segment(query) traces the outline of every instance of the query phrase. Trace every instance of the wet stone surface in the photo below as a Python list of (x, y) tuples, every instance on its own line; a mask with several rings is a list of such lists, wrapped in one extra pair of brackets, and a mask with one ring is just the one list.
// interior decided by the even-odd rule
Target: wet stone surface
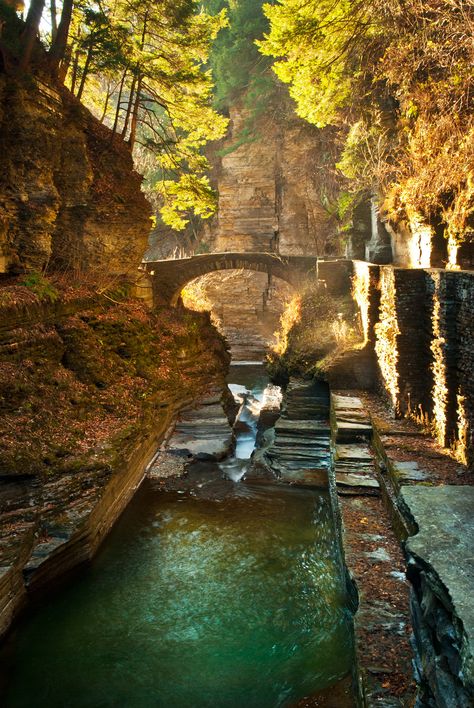
[(186, 410), (181, 413), (172, 435), (166, 445), (168, 453), (184, 457), (203, 459), (223, 459), (231, 451), (233, 443), (232, 427), (229, 422), (221, 401), (221, 397), (217, 391), (215, 396), (201, 403), (198, 407)]
[(295, 379), (291, 379), (285, 393), (282, 415), (275, 423), (274, 435), (263, 456), (265, 464), (284, 482), (303, 486), (328, 487), (328, 471), (331, 465), (329, 413), (329, 400), (327, 386), (324, 384)]
[(416, 535), (408, 539), (406, 546), (409, 564), (409, 576), (413, 584), (412, 599), (412, 610), (416, 619), (414, 643), (421, 686), (421, 699), (440, 705), (466, 707), (474, 705), (474, 607), (472, 602), (474, 583), (474, 488), (453, 486), (427, 487), (418, 486), (402, 488), (403, 499), (419, 530)]

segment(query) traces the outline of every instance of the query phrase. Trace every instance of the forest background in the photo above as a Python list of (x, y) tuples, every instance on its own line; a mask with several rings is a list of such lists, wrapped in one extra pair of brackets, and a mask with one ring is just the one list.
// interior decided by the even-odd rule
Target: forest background
[(217, 200), (209, 181), (205, 145), (226, 135), (229, 107), (239, 100), (250, 112), (238, 144), (253, 138), (254, 120), (280, 109), (282, 86), (287, 83), (296, 114), (321, 130), (331, 125), (336, 157), (330, 178), (337, 186), (329, 205), (343, 227), (360, 201), (376, 194), (383, 215), (393, 223), (424, 224), (443, 229), (448, 244), (450, 265), (455, 266), (458, 246), (473, 239), (474, 184), (473, 49), (474, 0), (371, 0), (370, 4), (352, 0), (279, 0), (270, 4), (254, 0), (164, 0), (152, 4), (136, 0), (51, 0), (32, 0), (26, 10), (14, 0), (0, 0), (0, 50), (4, 69), (12, 75), (45, 74), (66, 88), (111, 129), (113, 139), (125, 141), (133, 152), (137, 168), (145, 177), (145, 189), (165, 224), (176, 230), (184, 229), (191, 215), (206, 219), (215, 212)]

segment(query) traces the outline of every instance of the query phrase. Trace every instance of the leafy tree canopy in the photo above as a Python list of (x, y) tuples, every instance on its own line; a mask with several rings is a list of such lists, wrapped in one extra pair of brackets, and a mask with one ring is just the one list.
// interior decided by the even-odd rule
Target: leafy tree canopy
[(41, 54), (37, 37), (45, 9), (45, 0), (31, 0), (17, 58), (20, 71), (48, 68), (57, 78), (64, 81), (73, 93), (134, 150), (138, 167), (146, 172), (146, 184), (159, 194), (163, 219), (174, 228), (183, 229), (191, 212), (206, 218), (215, 210), (215, 199), (206, 181), (207, 163), (201, 149), (209, 141), (223, 137), (228, 120), (212, 108), (213, 86), (211, 71), (208, 65), (210, 48), (219, 33), (227, 24), (225, 8), (209, 14), (196, 0), (164, 0), (147, 4), (140, 0), (63, 0), (60, 15), (57, 10), (55, 0), (51, 0), (50, 15), (51, 35), (45, 38), (50, 50)]
[(474, 1), (464, 0), (374, 0), (369, 4), (351, 0), (278, 0), (277, 4), (265, 4), (263, 9), (270, 22), (270, 30), (258, 45), (262, 53), (275, 59), (273, 68), (281, 80), (288, 84), (300, 116), (320, 127), (330, 124), (338, 126), (341, 143), (341, 167), (354, 191), (380, 191), (386, 198), (386, 207), (393, 218), (420, 218), (428, 222), (444, 221), (449, 239), (460, 240), (473, 237), (474, 177), (473, 58)]
[(203, 7), (212, 15), (226, 10), (228, 18), (228, 25), (217, 37), (213, 44), (208, 65), (212, 68), (215, 84), (215, 104), (218, 109), (227, 110), (238, 99), (246, 94), (250, 106), (254, 107), (258, 101), (265, 101), (266, 95), (274, 88), (270, 70), (271, 62), (259, 53), (255, 40), (262, 38), (264, 32), (268, 30), (268, 22), (262, 10), (263, 0), (203, 0)]

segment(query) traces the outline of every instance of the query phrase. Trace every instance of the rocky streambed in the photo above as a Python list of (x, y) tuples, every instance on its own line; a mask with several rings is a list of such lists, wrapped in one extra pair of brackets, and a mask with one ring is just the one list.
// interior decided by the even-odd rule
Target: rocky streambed
[[(18, 566), (18, 577), (34, 589), (91, 556), (131, 495), (135, 496), (98, 556), (66, 589), (53, 593), (34, 615), (20, 623), (3, 651), (3, 699), (7, 707), (63, 705), (80, 707), (93, 704), (138, 706), (207, 705), (294, 706), (321, 705), (345, 708), (356, 704), (402, 706), (414, 698), (409, 638), (413, 620), (420, 695), (441, 701), (453, 694), (460, 705), (470, 705), (468, 673), (470, 658), (468, 604), (463, 604), (467, 571), (460, 576), (443, 565), (443, 545), (430, 550), (430, 515), (432, 506), (465, 499), (446, 487), (439, 492), (419, 485), (430, 476), (393, 461), (394, 452), (363, 397), (343, 391), (330, 392), (325, 384), (291, 378), (285, 392), (269, 383), (262, 366), (232, 366), (225, 395), (220, 384), (208, 389), (172, 417), (162, 417), (160, 432), (124, 461), (130, 475), (121, 474), (102, 488), (101, 505), (92, 507), (84, 494), (85, 523), (35, 541), (34, 552)], [(405, 545), (413, 589), (410, 615), (405, 559), (391, 526), (404, 537), (415, 534)], [(7, 502), (19, 515), (29, 502), (17, 493)], [(6, 584), (4, 597), (18, 601), (14, 586)], [(411, 434), (399, 423), (396, 433), (409, 443)], [(422, 611), (427, 598), (435, 598), (431, 614)], [(460, 593), (451, 604), (445, 583)], [(439, 538), (456, 538), (450, 530), (440, 529)], [(145, 481), (135, 493), (149, 459)]]

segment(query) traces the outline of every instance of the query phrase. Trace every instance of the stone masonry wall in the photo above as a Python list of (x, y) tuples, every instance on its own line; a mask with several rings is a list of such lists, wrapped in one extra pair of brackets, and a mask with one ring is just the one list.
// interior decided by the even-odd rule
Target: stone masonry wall
[(386, 266), (380, 266), (380, 279), (375, 277), (374, 266), (356, 263), (355, 272), (370, 285), (361, 288), (369, 302), (368, 343), (374, 345), (378, 358), (381, 385), (390, 395), (394, 409), (398, 415), (412, 414), (432, 426), (438, 441), (443, 447), (453, 447), (459, 460), (474, 465), (474, 325), (474, 272), (430, 269), (409, 269)]

